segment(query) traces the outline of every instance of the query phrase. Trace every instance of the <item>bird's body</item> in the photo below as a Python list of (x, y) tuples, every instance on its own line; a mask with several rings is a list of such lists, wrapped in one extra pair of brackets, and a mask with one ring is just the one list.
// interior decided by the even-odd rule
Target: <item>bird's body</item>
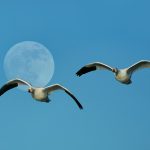
[(133, 73), (138, 70), (141, 69), (146, 68), (150, 68), (150, 61), (144, 60), (142, 60), (138, 62), (127, 68), (123, 69), (121, 69), (113, 68), (107, 65), (100, 62), (96, 62), (86, 65), (79, 70), (76, 74), (78, 75), (76, 76), (80, 76), (89, 72), (96, 70), (100, 70), (105, 69), (110, 71), (114, 73), (115, 77), (116, 80), (124, 84), (128, 84), (132, 83), (131, 78)]
[(115, 73), (115, 79), (120, 82), (126, 84), (130, 84), (131, 82), (131, 78), (130, 80), (131, 76), (131, 75), (127, 73), (127, 69), (120, 69), (120, 71), (119, 69), (117, 73)]
[(34, 99), (38, 101), (45, 102), (49, 102), (48, 93), (44, 91), (44, 88), (33, 88), (33, 92), (31, 94)]
[(44, 88), (40, 88), (32, 87), (33, 86), (29, 83), (23, 80), (19, 79), (14, 79), (16, 80), (12, 80), (8, 82), (4, 85), (2, 87), (0, 90), (0, 96), (4, 94), (7, 91), (20, 85), (26, 85), (30, 88), (28, 88), (28, 92), (32, 94), (30, 95), (36, 100), (42, 102), (46, 102), (48, 103), (50, 101), (48, 97), (51, 93), (57, 90), (62, 90), (66, 92), (76, 103), (80, 109), (83, 109), (82, 105), (80, 103), (72, 93), (67, 89), (59, 84), (55, 84)]

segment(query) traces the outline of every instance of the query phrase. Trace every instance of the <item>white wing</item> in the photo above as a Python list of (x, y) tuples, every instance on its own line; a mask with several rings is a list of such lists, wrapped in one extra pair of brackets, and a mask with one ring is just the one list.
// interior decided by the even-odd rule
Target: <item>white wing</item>
[(80, 103), (74, 95), (66, 88), (58, 84), (55, 84), (51, 86), (45, 88), (45, 92), (46, 90), (48, 94), (54, 91), (58, 90), (62, 90), (66, 92), (76, 103), (80, 109), (83, 109), (82, 105)]
[(134, 64), (128, 68), (127, 67), (127, 71), (130, 75), (131, 74), (136, 71), (140, 69), (146, 68), (150, 68), (150, 61), (146, 60), (142, 60)]
[(86, 73), (99, 69), (99, 70), (104, 69), (111, 71), (113, 71), (113, 68), (105, 64), (98, 62), (93, 62), (95, 63), (88, 64), (81, 68), (76, 74), (78, 76), (80, 76)]
[(32, 87), (31, 84), (23, 80), (19, 79), (13, 79), (15, 80), (11, 80), (6, 83), (6, 84), (1, 87), (0, 92), (0, 97), (2, 95), (7, 91), (20, 85), (26, 85), (30, 87)]

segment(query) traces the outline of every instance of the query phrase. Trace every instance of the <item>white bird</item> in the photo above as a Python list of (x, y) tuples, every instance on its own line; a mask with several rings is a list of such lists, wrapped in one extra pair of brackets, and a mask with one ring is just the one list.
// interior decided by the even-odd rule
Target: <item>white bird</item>
[(48, 95), (57, 90), (61, 90), (65, 91), (68, 95), (72, 97), (72, 98), (76, 103), (80, 109), (83, 109), (82, 105), (80, 103), (72, 93), (67, 89), (59, 84), (55, 84), (44, 88), (36, 88), (34, 87), (29, 83), (23, 80), (19, 79), (16, 79), (8, 81), (5, 85), (4, 84), (0, 90), (0, 96), (4, 94), (7, 91), (20, 85), (26, 85), (30, 88), (28, 88), (28, 92), (31, 93), (32, 97), (36, 100), (42, 102), (46, 102), (48, 103), (50, 101), (48, 97)]
[(96, 70), (106, 69), (110, 71), (114, 72), (115, 76), (115, 79), (122, 83), (127, 84), (128, 84), (132, 83), (131, 78), (133, 73), (138, 70), (144, 68), (150, 68), (150, 61), (146, 60), (142, 60), (138, 62), (127, 68), (121, 69), (113, 68), (105, 64), (99, 62), (95, 62), (90, 64), (88, 64), (81, 68), (76, 74), (78, 76), (80, 76), (89, 72)]

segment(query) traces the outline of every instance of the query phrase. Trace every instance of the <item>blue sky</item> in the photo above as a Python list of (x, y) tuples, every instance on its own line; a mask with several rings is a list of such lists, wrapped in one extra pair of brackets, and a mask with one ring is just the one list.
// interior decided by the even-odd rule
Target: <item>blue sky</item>
[(36, 1), (34, 0), (18, 1), (20, 0), (9, 1), (5, 0), (0, 2), (0, 63), (1, 75), (0, 84), (2, 85), (7, 81), (3, 69), (3, 63), (4, 57), (10, 47), (19, 42), (29, 40), (40, 42), (48, 48), (53, 55), (55, 63), (55, 72), (50, 84), (59, 83), (70, 89), (76, 96), (84, 106), (84, 110), (80, 111), (67, 95), (62, 92), (57, 92), (50, 96), (52, 102), (48, 104), (39, 103), (33, 100), (28, 93), (14, 89), (10, 91), (0, 98), (0, 149), (5, 150), (16, 150), (20, 149), (25, 150), (39, 150), (43, 149), (64, 150), (92, 150), (135, 150), (150, 150), (150, 101), (149, 82), (150, 70), (146, 69), (136, 73), (132, 79), (134, 84), (126, 86), (116, 82), (112, 73), (105, 71), (96, 71), (79, 78), (75, 76), (75, 72), (81, 67), (86, 64), (95, 61), (100, 61), (109, 65), (120, 68), (126, 67), (142, 59), (150, 59), (150, 46), (149, 42), (150, 36), (150, 22), (149, 17), (150, 11), (149, 7), (150, 3), (148, 0), (104, 0), (66, 0), (62, 1), (58, 0), (40, 0)]

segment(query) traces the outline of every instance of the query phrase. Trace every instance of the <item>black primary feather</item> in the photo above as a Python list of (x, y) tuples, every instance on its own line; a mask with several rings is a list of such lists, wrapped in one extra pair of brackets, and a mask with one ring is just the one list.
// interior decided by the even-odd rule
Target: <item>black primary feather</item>
[(96, 70), (96, 66), (91, 66), (93, 67), (83, 67), (75, 74), (80, 77), (82, 75), (89, 72)]
[(80, 109), (83, 109), (83, 107), (80, 103), (76, 98), (76, 97), (66, 90), (65, 91), (66, 93), (72, 97)]
[(0, 90), (0, 96), (4, 94), (5, 92), (18, 86), (18, 83), (13, 83), (15, 84), (5, 84)]

